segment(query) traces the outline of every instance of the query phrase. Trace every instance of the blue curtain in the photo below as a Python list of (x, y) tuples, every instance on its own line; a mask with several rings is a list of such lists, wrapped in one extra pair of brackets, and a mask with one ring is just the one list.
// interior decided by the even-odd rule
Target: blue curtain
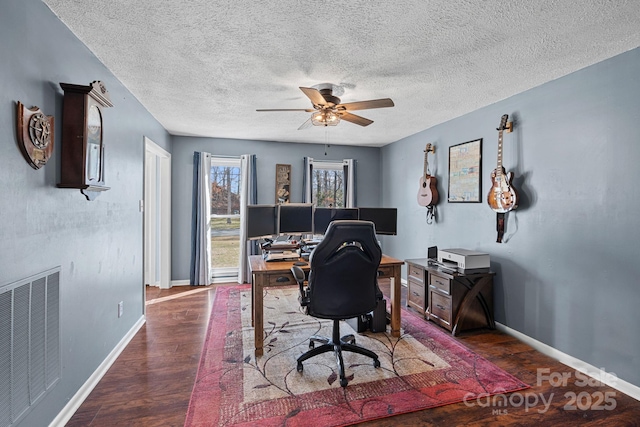
[(211, 254), (210, 225), (211, 210), (210, 203), (210, 184), (211, 154), (202, 152), (194, 152), (193, 170), (192, 217), (191, 253), (190, 282), (191, 285), (210, 285)]

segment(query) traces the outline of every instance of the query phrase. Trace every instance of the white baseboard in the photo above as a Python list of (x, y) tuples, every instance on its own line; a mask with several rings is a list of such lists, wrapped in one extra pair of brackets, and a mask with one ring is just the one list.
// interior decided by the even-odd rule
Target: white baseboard
[[(233, 276), (231, 277), (224, 277), (214, 278), (211, 280), (211, 284), (224, 283), (236, 283), (237, 281), (237, 276)], [(190, 281), (188, 280), (173, 280), (175, 281), (171, 281), (171, 286), (190, 286)]]
[(135, 335), (141, 327), (145, 324), (146, 320), (144, 314), (133, 326), (121, 340), (94, 372), (81, 387), (49, 425), (49, 427), (60, 427), (65, 425), (71, 418), (84, 401), (106, 373), (113, 363)]
[(581, 360), (560, 351), (548, 345), (534, 339), (518, 331), (496, 322), (496, 329), (497, 329), (522, 341), (532, 347), (536, 350), (580, 372), (586, 374), (611, 387), (637, 400), (640, 400), (640, 387), (618, 378), (615, 373), (607, 372), (603, 369), (597, 368)]
[(188, 280), (172, 280), (171, 282), (171, 286), (188, 286), (190, 285), (190, 281)]

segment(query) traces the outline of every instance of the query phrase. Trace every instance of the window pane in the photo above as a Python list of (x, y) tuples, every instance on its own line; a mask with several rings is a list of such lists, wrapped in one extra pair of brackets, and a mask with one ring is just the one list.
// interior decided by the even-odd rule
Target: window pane
[(211, 171), (211, 213), (219, 215), (239, 215), (240, 203), (240, 168), (227, 166), (212, 166)]
[(215, 275), (216, 270), (223, 268), (238, 268), (239, 251), (240, 203), (240, 168), (233, 166), (212, 166), (211, 171), (211, 231), (212, 267)]
[(239, 252), (239, 226), (240, 222), (239, 215), (232, 217), (212, 215), (211, 222), (211, 257), (212, 267), (214, 271), (220, 268), (238, 268)]
[(343, 170), (338, 170), (314, 168), (312, 179), (312, 199), (317, 207), (345, 207), (344, 194), (344, 178)]

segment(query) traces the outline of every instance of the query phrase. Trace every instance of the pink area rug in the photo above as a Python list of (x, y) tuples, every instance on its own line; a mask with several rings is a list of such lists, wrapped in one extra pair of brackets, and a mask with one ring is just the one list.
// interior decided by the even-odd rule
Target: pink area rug
[[(184, 426), (341, 426), (474, 399), (475, 396), (507, 393), (528, 388), (526, 384), (464, 347), (443, 330), (406, 310), (402, 311), (402, 334), (398, 338), (386, 333), (356, 334), (356, 343), (377, 352), (382, 366), (375, 369), (370, 359), (353, 353), (343, 353), (349, 384), (345, 389), (340, 386), (335, 358), (330, 352), (305, 361), (303, 373), (296, 371), (296, 358), (308, 349), (308, 338), (315, 334), (331, 336), (331, 322), (305, 315), (300, 311), (297, 299), (297, 288), (270, 288), (265, 293), (264, 305), (265, 319), (265, 353), (258, 358), (254, 357), (250, 286), (218, 287), (213, 307), (197, 376)], [(354, 332), (346, 322), (341, 322), (341, 336)]]

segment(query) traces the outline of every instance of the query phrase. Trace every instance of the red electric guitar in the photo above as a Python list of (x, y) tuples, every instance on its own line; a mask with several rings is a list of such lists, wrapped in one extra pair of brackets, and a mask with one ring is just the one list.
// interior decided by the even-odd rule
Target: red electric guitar
[(492, 187), (489, 192), (487, 197), (487, 201), (492, 210), (498, 213), (506, 213), (516, 208), (518, 201), (518, 194), (512, 186), (513, 172), (506, 173), (502, 163), (503, 131), (506, 129), (511, 130), (511, 123), (507, 124), (508, 116), (506, 113), (501, 119), (500, 126), (496, 129), (499, 131), (498, 142), (498, 148), (497, 167), (491, 172)]
[(427, 207), (436, 205), (438, 201), (438, 194), (436, 186), (437, 182), (437, 178), (429, 174), (428, 159), (428, 153), (430, 152), (435, 153), (435, 147), (429, 143), (424, 150), (424, 170), (423, 175), (420, 180), (420, 185), (417, 197), (418, 205)]

